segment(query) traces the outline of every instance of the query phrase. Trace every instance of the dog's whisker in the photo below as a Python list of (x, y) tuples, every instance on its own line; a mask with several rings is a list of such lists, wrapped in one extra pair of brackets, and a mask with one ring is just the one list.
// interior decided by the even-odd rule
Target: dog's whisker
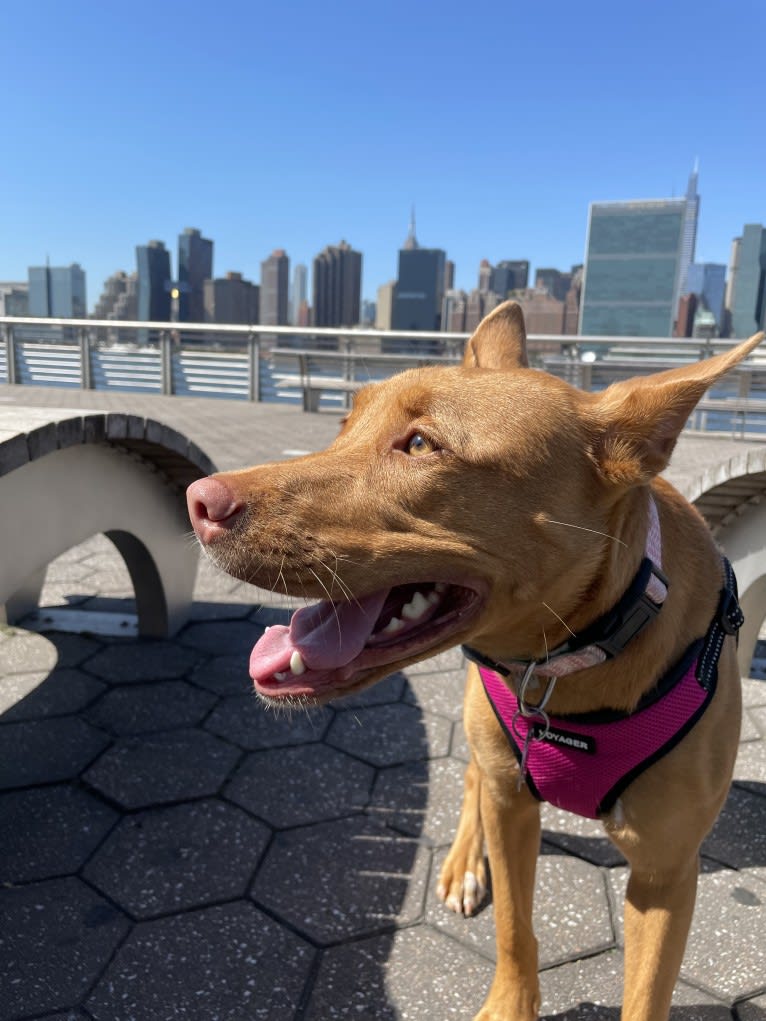
[[(542, 601), (542, 605), (552, 613), (569, 632), (573, 637), (576, 637), (576, 634), (556, 611), (551, 608), (545, 601)], [(546, 646), (547, 648), (547, 641)]]
[(579, 530), (602, 536), (622, 545), (626, 550), (628, 547), (627, 543), (617, 537), (605, 532), (587, 527), (561, 521), (547, 517), (543, 520), (547, 523), (554, 524)]

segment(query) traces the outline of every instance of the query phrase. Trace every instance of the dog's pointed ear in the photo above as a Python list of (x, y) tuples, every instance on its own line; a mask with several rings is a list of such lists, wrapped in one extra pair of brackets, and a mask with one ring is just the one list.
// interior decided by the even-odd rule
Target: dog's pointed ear
[(518, 302), (506, 301), (493, 310), (490, 314), (483, 319), (467, 343), (463, 361), (463, 366), (503, 370), (510, 370), (522, 367), (528, 367), (526, 344), (526, 334), (522, 309)]
[(692, 411), (707, 389), (745, 358), (764, 338), (766, 334), (760, 332), (731, 350), (708, 359), (648, 376), (615, 383), (594, 399), (591, 409), (595, 422), (592, 454), (603, 476), (613, 483), (628, 486), (644, 484), (667, 467), (678, 437)]

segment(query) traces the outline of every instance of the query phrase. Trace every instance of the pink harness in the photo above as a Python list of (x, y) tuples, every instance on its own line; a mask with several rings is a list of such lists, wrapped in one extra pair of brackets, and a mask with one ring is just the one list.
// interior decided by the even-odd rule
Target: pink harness
[[(588, 629), (585, 636), (552, 652), (548, 660), (497, 664), (469, 648), (463, 650), (478, 664), (485, 691), (519, 762), (522, 776), (536, 798), (588, 818), (597, 818), (610, 810), (619, 795), (638, 775), (673, 748), (698, 721), (715, 693), (718, 661), (725, 637), (736, 634), (744, 619), (737, 602), (736, 583), (730, 564), (723, 558), (725, 580), (717, 613), (704, 639), (693, 642), (679, 661), (630, 714), (613, 711), (553, 718), (544, 709), (558, 677), (599, 663), (617, 654), (660, 610), (667, 591), (667, 581), (648, 555), (651, 551), (659, 562), (659, 532), (653, 536), (656, 513), (652, 499), (647, 555), (633, 584), (613, 612)], [(532, 677), (548, 678), (548, 686), (538, 704), (527, 703), (526, 692)], [(512, 690), (510, 676), (516, 674), (517, 694)]]

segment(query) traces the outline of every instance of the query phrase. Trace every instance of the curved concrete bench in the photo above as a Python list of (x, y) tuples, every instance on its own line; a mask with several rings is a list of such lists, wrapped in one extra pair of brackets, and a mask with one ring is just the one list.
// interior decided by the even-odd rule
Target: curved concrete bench
[(748, 676), (758, 634), (766, 616), (766, 443), (743, 443), (706, 436), (681, 438), (666, 476), (697, 508), (706, 520), (718, 542), (732, 563), (736, 573), (745, 623), (739, 634), (739, 659), (742, 676)]
[(101, 532), (113, 542), (126, 563), (135, 592), (139, 633), (150, 637), (173, 634), (185, 622), (190, 607), (198, 557), (190, 539), (183, 491), (190, 482), (217, 469), (195, 444), (161, 422), (131, 414), (51, 408), (0, 407), (0, 620), (16, 621), (36, 607), (48, 564), (59, 554)]

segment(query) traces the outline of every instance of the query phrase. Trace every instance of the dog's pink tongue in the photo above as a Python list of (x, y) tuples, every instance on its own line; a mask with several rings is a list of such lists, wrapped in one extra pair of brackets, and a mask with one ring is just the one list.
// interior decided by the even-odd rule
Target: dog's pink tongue
[(299, 610), (292, 617), (289, 627), (279, 625), (271, 627), (257, 642), (250, 659), (250, 672), (255, 677), (266, 677), (289, 669), (292, 654), (298, 650), (306, 667), (312, 670), (325, 670), (343, 667), (360, 654), (370, 635), (388, 594), (388, 590), (382, 590), (360, 600), (341, 603), (321, 602)]

